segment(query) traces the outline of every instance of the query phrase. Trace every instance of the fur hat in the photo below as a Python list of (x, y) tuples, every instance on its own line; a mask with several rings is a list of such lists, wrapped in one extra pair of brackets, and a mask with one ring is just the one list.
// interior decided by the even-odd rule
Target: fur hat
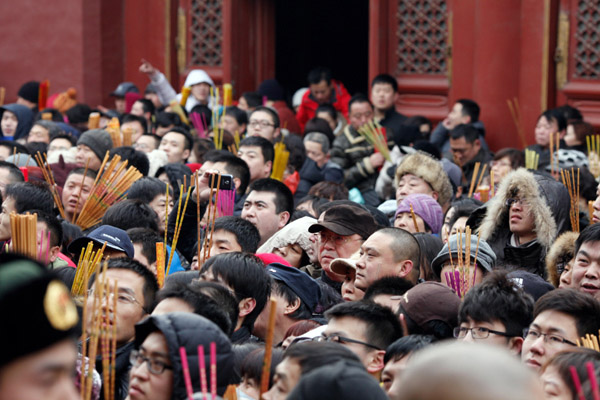
[(443, 168), (441, 163), (425, 153), (418, 152), (413, 154), (406, 156), (399, 165), (396, 171), (396, 175), (395, 180), (396, 186), (401, 178), (406, 174), (412, 174), (426, 181), (438, 195), (438, 203), (443, 206), (452, 199), (452, 188), (448, 177)]
[(565, 264), (574, 258), (575, 242), (580, 234), (574, 232), (568, 231), (559, 236), (552, 245), (546, 257), (546, 265), (547, 279), (554, 287), (558, 287), (560, 282), (560, 274), (558, 270), (558, 263)]
[(436, 234), (440, 232), (443, 221), (443, 215), (441, 207), (431, 196), (423, 194), (411, 194), (402, 200), (396, 211), (395, 216), (396, 216), (400, 213), (410, 212), (410, 207), (412, 204), (413, 211), (417, 216), (421, 217), (434, 234)]

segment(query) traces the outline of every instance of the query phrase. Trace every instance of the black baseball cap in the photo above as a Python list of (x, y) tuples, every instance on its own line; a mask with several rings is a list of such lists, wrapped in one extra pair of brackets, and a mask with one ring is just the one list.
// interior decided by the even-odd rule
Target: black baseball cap
[(358, 234), (365, 240), (378, 229), (376, 221), (368, 211), (358, 205), (353, 205), (345, 204), (332, 207), (326, 211), (322, 222), (309, 226), (309, 232), (314, 233), (327, 229), (341, 236), (349, 236), (354, 234)]
[(321, 290), (318, 283), (306, 273), (296, 268), (290, 267), (277, 263), (272, 263), (266, 266), (266, 270), (274, 280), (281, 282), (290, 288), (302, 301), (309, 308), (312, 313), (319, 302), (321, 294)]
[(82, 249), (91, 241), (95, 242), (101, 246), (106, 242), (108, 248), (121, 251), (125, 253), (130, 258), (134, 258), (134, 247), (127, 233), (123, 230), (109, 225), (103, 225), (92, 231), (88, 236), (84, 236), (76, 239), (68, 246), (68, 251), (74, 254), (79, 255)]

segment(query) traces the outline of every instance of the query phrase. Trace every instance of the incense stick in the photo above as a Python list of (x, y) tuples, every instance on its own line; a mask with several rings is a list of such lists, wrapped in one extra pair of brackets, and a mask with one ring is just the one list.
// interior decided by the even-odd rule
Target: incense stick
[(265, 353), (263, 363), (261, 378), (260, 390), (260, 394), (259, 398), (262, 398), (262, 395), (268, 391), (272, 356), (273, 339), (274, 335), (275, 322), (277, 301), (271, 297), (270, 302), (270, 310), (266, 336), (265, 341)]
[(582, 387), (581, 382), (576, 369), (573, 365), (569, 366), (569, 370), (578, 396), (580, 400), (586, 400), (585, 397)]
[(274, 145), (275, 154), (274, 158), (272, 171), (271, 178), (279, 181), (283, 181), (283, 176), (288, 162), (290, 153), (287, 150), (285, 145), (282, 141)]
[(164, 286), (165, 276), (165, 257), (164, 248), (165, 244), (162, 242), (156, 242), (156, 271), (157, 281), (160, 289)]
[(410, 211), (412, 218), (416, 234), (417, 233), (419, 233), (419, 229), (415, 213), (414, 214), (413, 206), (414, 205), (410, 204)]
[(186, 352), (185, 347), (181, 346), (179, 349), (179, 352), (181, 360), (185, 384), (188, 397), (189, 400), (193, 400), (193, 390), (192, 386), (190, 373), (187, 356)]
[(216, 343), (211, 341), (210, 346), (210, 378), (211, 394), (212, 400), (215, 400), (217, 395), (217, 366), (216, 347)]
[(178, 239), (180, 234), (183, 221), (184, 217), (187, 207), (190, 196), (191, 186), (187, 192), (186, 198), (183, 210), (183, 214), (180, 214), (181, 206), (182, 199), (180, 197), (179, 202), (178, 213), (175, 225), (175, 229), (173, 239), (171, 246), (171, 251), (169, 255), (169, 260), (167, 265), (166, 276), (170, 275), (169, 274), (174, 252), (176, 251)]

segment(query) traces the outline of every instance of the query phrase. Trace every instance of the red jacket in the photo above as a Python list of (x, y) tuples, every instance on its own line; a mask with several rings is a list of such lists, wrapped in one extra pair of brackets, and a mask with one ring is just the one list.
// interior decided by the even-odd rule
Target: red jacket
[[(316, 111), (319, 105), (312, 97), (309, 89), (304, 95), (296, 116), (302, 130), (304, 133), (304, 128), (307, 121), (315, 117)], [(348, 104), (351, 98), (350, 95), (342, 83), (332, 79), (333, 88), (332, 97), (333, 102), (332, 104), (337, 111), (342, 113), (347, 120), (348, 118)]]

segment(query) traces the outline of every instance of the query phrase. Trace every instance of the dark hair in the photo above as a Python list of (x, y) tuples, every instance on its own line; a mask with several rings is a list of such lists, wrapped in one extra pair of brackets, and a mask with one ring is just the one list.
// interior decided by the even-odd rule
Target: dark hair
[(79, 103), (66, 110), (65, 114), (68, 118), (69, 124), (87, 123), (89, 119), (89, 116), (93, 110), (86, 104)]
[(0, 169), (4, 168), (8, 170), (9, 176), (12, 182), (10, 183), (24, 182), (24, 178), (23, 174), (19, 168), (15, 164), (5, 161), (0, 161)]
[(387, 347), (384, 357), (384, 364), (386, 364), (390, 361), (398, 361), (412, 353), (425, 347), (435, 342), (436, 338), (430, 335), (423, 335), (413, 334), (399, 338)]
[(147, 228), (131, 228), (126, 231), (132, 243), (141, 245), (141, 252), (143, 256), (147, 259), (149, 264), (153, 264), (157, 260), (156, 253), (156, 243), (162, 241), (163, 239), (157, 232)]
[(229, 290), (229, 289), (218, 283), (194, 280), (189, 284), (195, 289), (215, 301), (227, 315), (231, 322), (232, 330), (236, 329), (239, 313), (239, 308), (237, 299), (234, 296)]
[(538, 117), (537, 121), (543, 117), (550, 123), (554, 121), (557, 125), (558, 131), (561, 131), (565, 129), (567, 124), (563, 114), (556, 109), (551, 109), (543, 112)]
[(62, 240), (62, 244), (61, 253), (68, 254), (67, 246), (74, 240), (78, 238), (84, 236), (80, 227), (65, 220), (61, 220), (61, 225), (63, 233)]
[(26, 142), (25, 146), (30, 154), (36, 154), (39, 152), (40, 154), (47, 153), (48, 148), (48, 144), (44, 142)]
[(298, 337), (312, 330), (322, 326), (319, 322), (309, 319), (303, 319), (305, 320), (300, 320), (292, 324), (287, 330), (284, 335), (284, 340), (290, 336)]
[(283, 298), (286, 303), (286, 305), (290, 305), (294, 303), (298, 300), (300, 300), (300, 306), (292, 313), (287, 315), (288, 317), (297, 320), (308, 319), (312, 317), (312, 312), (310, 309), (292, 289), (283, 282), (276, 280), (272, 280), (271, 287), (271, 291), (276, 294)]
[(338, 183), (325, 181), (321, 181), (312, 186), (307, 194), (325, 199), (329, 201), (340, 200), (348, 200), (349, 191), (347, 187), (342, 183)]
[(364, 322), (367, 326), (365, 333), (365, 337), (369, 343), (383, 350), (403, 334), (400, 325), (398, 317), (387, 307), (368, 301), (353, 301), (339, 304), (327, 311), (325, 315), (329, 321), (334, 318), (350, 317)]
[(521, 336), (524, 328), (528, 327), (533, 319), (533, 309), (534, 303), (533, 298), (529, 295), (512, 280), (507, 277), (507, 271), (496, 271), (487, 274), (483, 282), (470, 289), (465, 296), (459, 308), (458, 319), (459, 325), (470, 320), (477, 322), (490, 323), (499, 320), (504, 326), (507, 334), (514, 336)]
[[(240, 367), (240, 377), (248, 379), (253, 379), (259, 386), (262, 378), (265, 351), (264, 347), (261, 347), (252, 351), (244, 357)], [(271, 361), (269, 377), (269, 388), (274, 384), (273, 378), (276, 366), (283, 360), (283, 350), (274, 347), (271, 354)]]
[(451, 208), (454, 208), (454, 213), (448, 224), (450, 228), (454, 225), (459, 218), (464, 217), (470, 217), (477, 209), (484, 204), (479, 201), (472, 198), (465, 198), (452, 202)]
[(132, 166), (136, 168), (143, 176), (147, 176), (149, 171), (150, 165), (148, 157), (146, 153), (136, 150), (132, 147), (128, 146), (121, 146), (110, 150), (109, 155), (110, 159), (116, 155), (120, 155), (122, 161), (127, 160), (128, 166)]
[(243, 97), (250, 108), (252, 109), (259, 106), (262, 106), (263, 102), (262, 101), (262, 96), (257, 92), (244, 92), (241, 97)]
[(212, 121), (212, 115), (213, 117), (212, 111), (207, 105), (201, 104), (196, 104), (192, 109), (190, 113), (196, 113), (200, 115), (203, 119), (209, 123), (208, 121)]
[(152, 102), (152, 101), (145, 98), (141, 98), (135, 101), (141, 104), (142, 104), (143, 110), (144, 113), (150, 112), (148, 113), (154, 114), (156, 110), (156, 108)]
[(131, 200), (127, 199), (119, 202), (109, 207), (102, 218), (102, 225), (110, 225), (121, 229), (125, 231), (132, 228), (147, 228), (158, 232), (158, 217), (155, 211), (147, 204), (139, 200)]
[(471, 117), (470, 123), (478, 122), (480, 113), (480, 108), (478, 104), (474, 101), (470, 99), (460, 99), (455, 102), (462, 105), (462, 115)]
[[(316, 280), (321, 290), (321, 295), (318, 303), (314, 310), (314, 314), (322, 314), (326, 311), (338, 304), (345, 302), (339, 290), (334, 289), (334, 287), (329, 284), (324, 282), (321, 280)], [(301, 261), (301, 265), (308, 265), (309, 261), (305, 263), (302, 263), (304, 257)], [(303, 258), (306, 253), (303, 250)]]
[(600, 353), (591, 348), (574, 348), (568, 351), (563, 351), (556, 354), (542, 366), (542, 374), (549, 366), (554, 366), (558, 374), (569, 389), (573, 399), (581, 397), (576, 396), (578, 389), (573, 380), (573, 376), (571, 371), (571, 367), (575, 368), (575, 371), (579, 377), (584, 396), (583, 399), (591, 399), (593, 391), (598, 388), (592, 386), (589, 380), (590, 376), (586, 364), (591, 363), (595, 372), (595, 379), (598, 380), (598, 372), (600, 369)]
[(597, 198), (596, 192), (598, 184), (595, 179), (595, 178), (588, 168), (584, 167), (580, 167), (580, 179), (579, 188), (580, 196), (589, 201), (593, 201)]
[(34, 122), (32, 126), (34, 125), (38, 125), (42, 127), (48, 131), (49, 137), (50, 138), (57, 135), (61, 134), (62, 130), (61, 129), (55, 122), (46, 120), (38, 120)]
[(25, 210), (32, 214), (37, 214), (37, 221), (45, 223), (50, 233), (51, 244), (49, 245), (52, 247), (57, 246), (61, 246), (63, 237), (63, 231), (61, 223), (53, 214), (37, 209)]
[[(328, 103), (322, 103), (324, 104), (319, 104), (315, 112), (315, 116), (316, 115), (321, 112), (324, 112), (328, 114), (332, 119), (336, 121), (338, 120), (338, 116), (337, 111), (334, 106)], [(306, 130), (305, 128), (305, 132), (306, 134)]]
[(4, 199), (11, 197), (14, 199), (15, 210), (17, 214), (22, 214), (25, 210), (38, 209), (50, 214), (51, 214), (54, 208), (54, 200), (47, 184), (40, 182), (19, 182), (7, 185), (6, 187)]
[(213, 275), (221, 280), (234, 291), (238, 302), (246, 298), (253, 298), (256, 303), (255, 308), (245, 317), (243, 325), (252, 328), (254, 322), (265, 306), (266, 302), (271, 291), (271, 286), (270, 277), (264, 269), (264, 263), (254, 255), (238, 252), (232, 252), (217, 255), (210, 258), (201, 266), (201, 273), (205, 273), (211, 271)]
[(450, 131), (450, 137), (455, 140), (464, 137), (466, 142), (471, 144), (478, 140), (480, 135), (479, 130), (470, 124), (460, 124)]
[(578, 120), (569, 120), (567, 125), (572, 125), (576, 137), (579, 142), (584, 143), (586, 139), (584, 139), (588, 136), (594, 135), (594, 127), (590, 124), (584, 121)]
[(260, 240), (260, 235), (257, 228), (250, 222), (239, 217), (233, 216), (223, 216), (215, 220), (214, 227), (214, 231), (223, 230), (232, 233), (235, 237), (243, 252), (254, 254), (257, 251)]
[(561, 113), (566, 121), (573, 120), (583, 121), (583, 117), (581, 113), (578, 109), (567, 104), (564, 105), (559, 107), (555, 109), (557, 112)]
[[(198, 163), (203, 163), (205, 160), (205, 154), (210, 151), (214, 149), (214, 143), (212, 139), (208, 138), (200, 138), (196, 137), (195, 139), (194, 137), (193, 153)], [(225, 132), (224, 134), (224, 144), (225, 142)]]
[(275, 197), (274, 201), (277, 214), (287, 211), (291, 217), (294, 209), (294, 202), (292, 193), (286, 185), (279, 181), (269, 178), (263, 178), (255, 181), (250, 185), (249, 192), (257, 191), (273, 193)]
[(591, 224), (581, 231), (575, 243), (574, 253), (576, 257), (583, 243), (590, 242), (600, 241), (600, 224)]
[(390, 227), (388, 228), (384, 228), (378, 231), (378, 232), (391, 238), (392, 240), (389, 246), (393, 253), (395, 262), (403, 260), (410, 260), (413, 264), (412, 270), (408, 276), (416, 283), (420, 273), (420, 259), (421, 257), (419, 244), (413, 235), (404, 230), (399, 228)]
[(55, 135), (51, 135), (50, 139), (50, 143), (54, 140), (59, 139), (63, 139), (68, 140), (71, 144), (73, 146), (77, 145), (76, 144), (77, 139), (71, 135), (69, 134), (63, 133), (62, 133)]
[(443, 247), (443, 243), (439, 236), (427, 233), (421, 232), (419, 233), (414, 233), (413, 236), (419, 244), (420, 251), (421, 255), (420, 260), (420, 268), (423, 272), (422, 278), (426, 281), (434, 281), (438, 280), (431, 266), (431, 263)]
[[(297, 205), (299, 205), (303, 203), (310, 203), (311, 208), (315, 211), (315, 214), (319, 208), (319, 207), (328, 202), (327, 199), (318, 196), (312, 195), (308, 195), (298, 200)], [(294, 213), (298, 212), (297, 208)], [(318, 218), (318, 215), (314, 216), (310, 215)]]
[(496, 153), (493, 158), (493, 161), (497, 161), (503, 158), (508, 157), (510, 161), (511, 165), (511, 169), (515, 170), (521, 167), (525, 167), (524, 153), (520, 150), (512, 148), (503, 148)]
[(304, 135), (314, 132), (318, 132), (324, 134), (327, 138), (329, 142), (329, 147), (331, 147), (335, 138), (335, 136), (328, 123), (325, 119), (315, 117), (306, 122), (304, 130)]
[(288, 358), (292, 359), (298, 363), (303, 375), (311, 371), (324, 365), (329, 365), (341, 360), (346, 360), (360, 362), (356, 354), (341, 344), (330, 342), (320, 342), (308, 341), (293, 344), (287, 348), (282, 358)]
[[(159, 290), (156, 278), (152, 272), (142, 264), (133, 259), (125, 257), (120, 257), (108, 260), (108, 269), (122, 269), (132, 271), (144, 280), (144, 284), (142, 289), (144, 298), (144, 303), (143, 310), (150, 315), (153, 309), (155, 296), (158, 290)], [(97, 274), (93, 274), (90, 278), (89, 283), (89, 287), (93, 284)]]
[(348, 104), (348, 112), (350, 113), (352, 105), (356, 103), (368, 103), (371, 109), (373, 109), (373, 106), (368, 97), (361, 93), (357, 93), (351, 98)]
[[(120, 124), (122, 125), (129, 122), (138, 122), (141, 126), (145, 134), (147, 131), (147, 120), (143, 117), (131, 114), (123, 114), (120, 119)], [(143, 99), (140, 99), (136, 101), (140, 101)]]
[(367, 289), (364, 294), (363, 300), (373, 300), (373, 298), (379, 295), (386, 295), (399, 296), (403, 295), (414, 286), (412, 283), (404, 278), (395, 276), (387, 276), (374, 281)]
[(535, 304), (533, 312), (534, 321), (539, 314), (545, 311), (557, 311), (569, 315), (575, 320), (578, 336), (585, 336), (587, 333), (596, 335), (600, 329), (600, 302), (590, 295), (579, 292), (574, 289), (561, 289), (551, 291), (539, 298)]
[(182, 122), (178, 114), (171, 112), (166, 112), (165, 111), (157, 113), (156, 118), (156, 123), (155, 121), (156, 126), (164, 127), (168, 127), (172, 125), (176, 127), (182, 125)]
[(130, 200), (139, 200), (147, 204), (153, 201), (158, 195), (166, 194), (167, 186), (164, 182), (154, 177), (143, 177), (132, 184), (128, 192), (127, 198)]
[(218, 303), (203, 293), (192, 285), (188, 284), (183, 284), (177, 283), (165, 287), (156, 293), (155, 307), (162, 301), (166, 299), (173, 298), (183, 301), (193, 309), (193, 313), (204, 317), (215, 323), (227, 336), (231, 336), (235, 327), (232, 323), (228, 315), (223, 311)]
[(420, 115), (415, 115), (417, 116), (412, 116), (406, 119), (403, 123), (403, 125), (410, 126), (414, 126), (420, 128), (421, 125), (428, 125), (429, 127), (429, 131), (431, 131), (432, 127), (432, 123), (430, 119), (424, 116)]
[(61, 112), (54, 108), (44, 108), (36, 113), (35, 118), (34, 116), (34, 121), (42, 120), (42, 117), (44, 113), (49, 113), (53, 116), (52, 117), (51, 121), (56, 122), (64, 122), (64, 118)]
[(312, 69), (308, 74), (307, 78), (309, 85), (313, 84), (317, 84), (322, 81), (326, 81), (327, 85), (330, 85), (332, 80), (332, 73), (330, 69), (326, 67), (319, 66)]
[(173, 201), (175, 202), (180, 196), (180, 184), (182, 184), (184, 174), (187, 178), (187, 182), (191, 182), (191, 178), (192, 174), (191, 169), (187, 165), (180, 163), (168, 163), (157, 170), (155, 177), (159, 177), (162, 173), (166, 173), (168, 180), (169, 180), (173, 195)]
[(12, 155), (20, 153), (21, 154), (30, 154), (26, 147), (23, 145), (17, 142), (4, 140), (0, 140), (0, 147), (5, 147), (10, 151), (9, 155)]
[(236, 188), (237, 193), (245, 193), (250, 181), (250, 171), (248, 166), (245, 161), (227, 151), (221, 150), (211, 150), (204, 154), (204, 162), (209, 161), (214, 163), (221, 162), (225, 163), (225, 172), (230, 174), (240, 179), (240, 187)]
[(73, 169), (68, 173), (67, 178), (65, 181), (72, 175), (84, 175), (87, 177), (94, 179), (97, 177), (98, 172), (92, 169), (88, 168), (87, 170), (83, 167), (78, 167)]
[(194, 140), (192, 136), (187, 129), (181, 126), (176, 126), (165, 133), (165, 135), (172, 132), (180, 134), (184, 136), (184, 150), (192, 150), (193, 142)]
[(307, 158), (303, 140), (301, 136), (291, 133), (284, 137), (283, 141), (289, 154), (288, 161), (288, 167), (293, 167), (295, 171), (300, 171), (303, 165)]
[(249, 146), (258, 147), (261, 149), (261, 152), (265, 162), (272, 161), (274, 160), (274, 148), (273, 143), (266, 139), (262, 137), (256, 136), (251, 136), (243, 139), (240, 143), (239, 147)]
[(272, 108), (264, 106), (260, 105), (262, 106), (258, 106), (251, 112), (250, 113), (248, 119), (250, 119), (254, 113), (261, 111), (264, 112), (268, 113), (271, 117), (274, 125), (274, 128), (278, 128), (280, 125), (280, 119), (278, 114), (277, 111)]
[(398, 87), (397, 80), (392, 76), (388, 74), (378, 74), (373, 80), (371, 84), (371, 87), (373, 87), (377, 84), (387, 84), (391, 85), (392, 88), (395, 93), (399, 92), (398, 91)]
[(448, 339), (453, 337), (453, 328), (455, 328), (445, 321), (439, 320), (432, 320), (427, 322), (422, 325), (418, 325), (408, 314), (402, 305), (400, 303), (397, 313), (399, 315), (403, 313), (408, 331), (412, 334), (417, 334), (432, 335), (437, 340), (441, 340)]
[[(238, 125), (248, 124), (248, 115), (245, 111), (240, 109), (236, 106), (231, 106), (226, 108), (224, 115), (230, 116), (234, 118), (235, 118), (236, 121)], [(241, 131), (240, 134), (242, 133)]]

